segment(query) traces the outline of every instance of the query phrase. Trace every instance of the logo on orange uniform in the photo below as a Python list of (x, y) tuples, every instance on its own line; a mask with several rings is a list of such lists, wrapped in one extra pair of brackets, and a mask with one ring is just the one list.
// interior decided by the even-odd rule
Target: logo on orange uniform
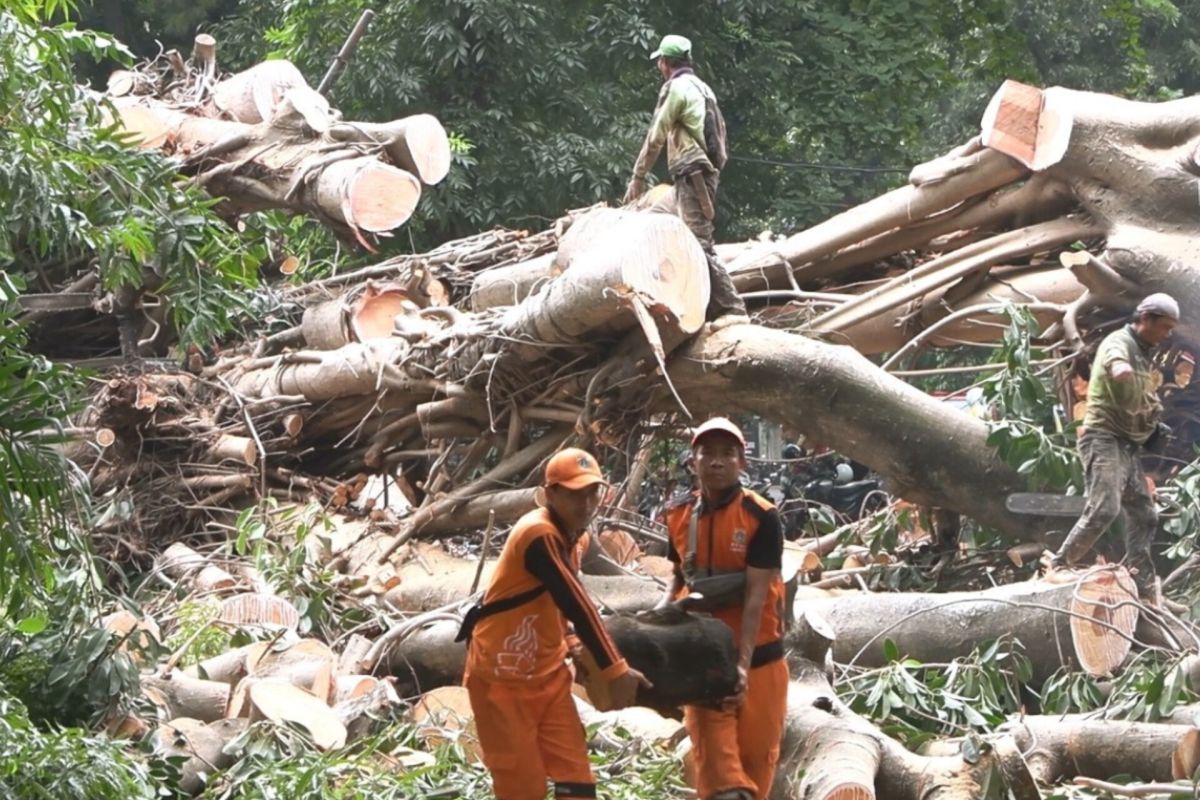
[(747, 548), (747, 535), (745, 530), (738, 529), (733, 532), (731, 549), (736, 552), (745, 552)]

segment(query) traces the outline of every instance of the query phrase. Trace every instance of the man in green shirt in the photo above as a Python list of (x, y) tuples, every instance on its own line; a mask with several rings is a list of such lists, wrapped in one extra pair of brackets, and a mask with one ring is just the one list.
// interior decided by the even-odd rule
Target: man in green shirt
[(1126, 564), (1134, 570), (1133, 577), (1143, 598), (1156, 599), (1156, 579), (1150, 549), (1157, 526), (1157, 513), (1140, 461), (1140, 449), (1167, 433), (1159, 420), (1162, 410), (1153, 381), (1151, 351), (1169, 338), (1180, 316), (1178, 303), (1167, 294), (1150, 294), (1138, 305), (1132, 323), (1108, 335), (1101, 343), (1091, 369), (1086, 412), (1077, 442), (1085, 471), (1087, 500), (1083, 513), (1052, 560), (1052, 567), (1072, 567), (1078, 565), (1120, 512), (1125, 516)]
[(713, 320), (729, 314), (745, 315), (745, 305), (734, 288), (728, 272), (714, 255), (713, 224), (719, 173), (727, 161), (725, 124), (712, 89), (695, 75), (691, 61), (691, 41), (680, 35), (666, 35), (652, 56), (664, 80), (651, 124), (626, 191), (624, 203), (632, 202), (646, 191), (645, 177), (654, 165), (664, 145), (667, 149), (667, 167), (673, 182), (680, 216), (702, 245), (707, 258), (711, 290), (706, 319)]

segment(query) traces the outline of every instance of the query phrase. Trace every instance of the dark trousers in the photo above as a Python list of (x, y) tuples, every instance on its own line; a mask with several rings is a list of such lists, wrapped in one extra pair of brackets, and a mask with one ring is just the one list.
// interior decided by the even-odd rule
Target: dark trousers
[[(746, 314), (746, 307), (734, 287), (730, 275), (716, 257), (714, 249), (714, 223), (704, 213), (703, 206), (689, 175), (682, 175), (675, 178), (675, 189), (679, 215), (699, 241), (706, 255), (710, 280), (710, 297), (705, 318), (710, 321), (729, 314)], [(715, 208), (719, 178), (719, 173), (703, 171), (704, 182), (711, 204)]]
[(1084, 512), (1074, 526), (1055, 557), (1055, 561), (1072, 567), (1082, 561), (1118, 515), (1124, 515), (1124, 533), (1127, 565), (1137, 569), (1134, 579), (1141, 591), (1153, 586), (1155, 578), (1151, 548), (1157, 525), (1157, 511), (1149, 491), (1139, 457), (1141, 446), (1106, 432), (1089, 430), (1079, 438), (1078, 445), (1085, 471), (1086, 501)]

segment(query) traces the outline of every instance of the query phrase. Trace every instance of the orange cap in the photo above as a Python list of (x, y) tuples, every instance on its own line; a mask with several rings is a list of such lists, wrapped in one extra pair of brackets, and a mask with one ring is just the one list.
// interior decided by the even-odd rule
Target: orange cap
[(722, 432), (733, 436), (744, 449), (746, 444), (745, 438), (739, 427), (726, 417), (713, 417), (703, 423), (694, 430), (690, 446), (695, 447), (697, 443), (704, 435), (714, 432)]
[(567, 448), (555, 454), (548, 462), (545, 472), (545, 486), (559, 485), (572, 490), (582, 489), (600, 483), (607, 483), (595, 458), (585, 451), (577, 448)]

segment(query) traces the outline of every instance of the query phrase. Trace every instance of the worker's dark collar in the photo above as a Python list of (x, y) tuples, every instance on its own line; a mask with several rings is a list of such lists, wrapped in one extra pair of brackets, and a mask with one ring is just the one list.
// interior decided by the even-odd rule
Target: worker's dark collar
[(719, 510), (729, 505), (737, 499), (741, 495), (743, 488), (739, 483), (729, 489), (722, 495), (718, 499), (711, 507), (701, 491), (699, 498), (700, 512), (705, 513), (712, 511)]
[(673, 79), (681, 75), (688, 74), (694, 74), (694, 68), (690, 66), (681, 66), (671, 72), (667, 79), (668, 82)]
[(1126, 328), (1134, 340), (1145, 354), (1149, 354), (1154, 348), (1154, 345), (1147, 343), (1139, 336), (1133, 323), (1127, 323)]
[(583, 531), (580, 531), (579, 536), (572, 536), (561, 517), (548, 505), (544, 507), (552, 523), (558, 532), (561, 538), (567, 547), (573, 546), (581, 538)]

